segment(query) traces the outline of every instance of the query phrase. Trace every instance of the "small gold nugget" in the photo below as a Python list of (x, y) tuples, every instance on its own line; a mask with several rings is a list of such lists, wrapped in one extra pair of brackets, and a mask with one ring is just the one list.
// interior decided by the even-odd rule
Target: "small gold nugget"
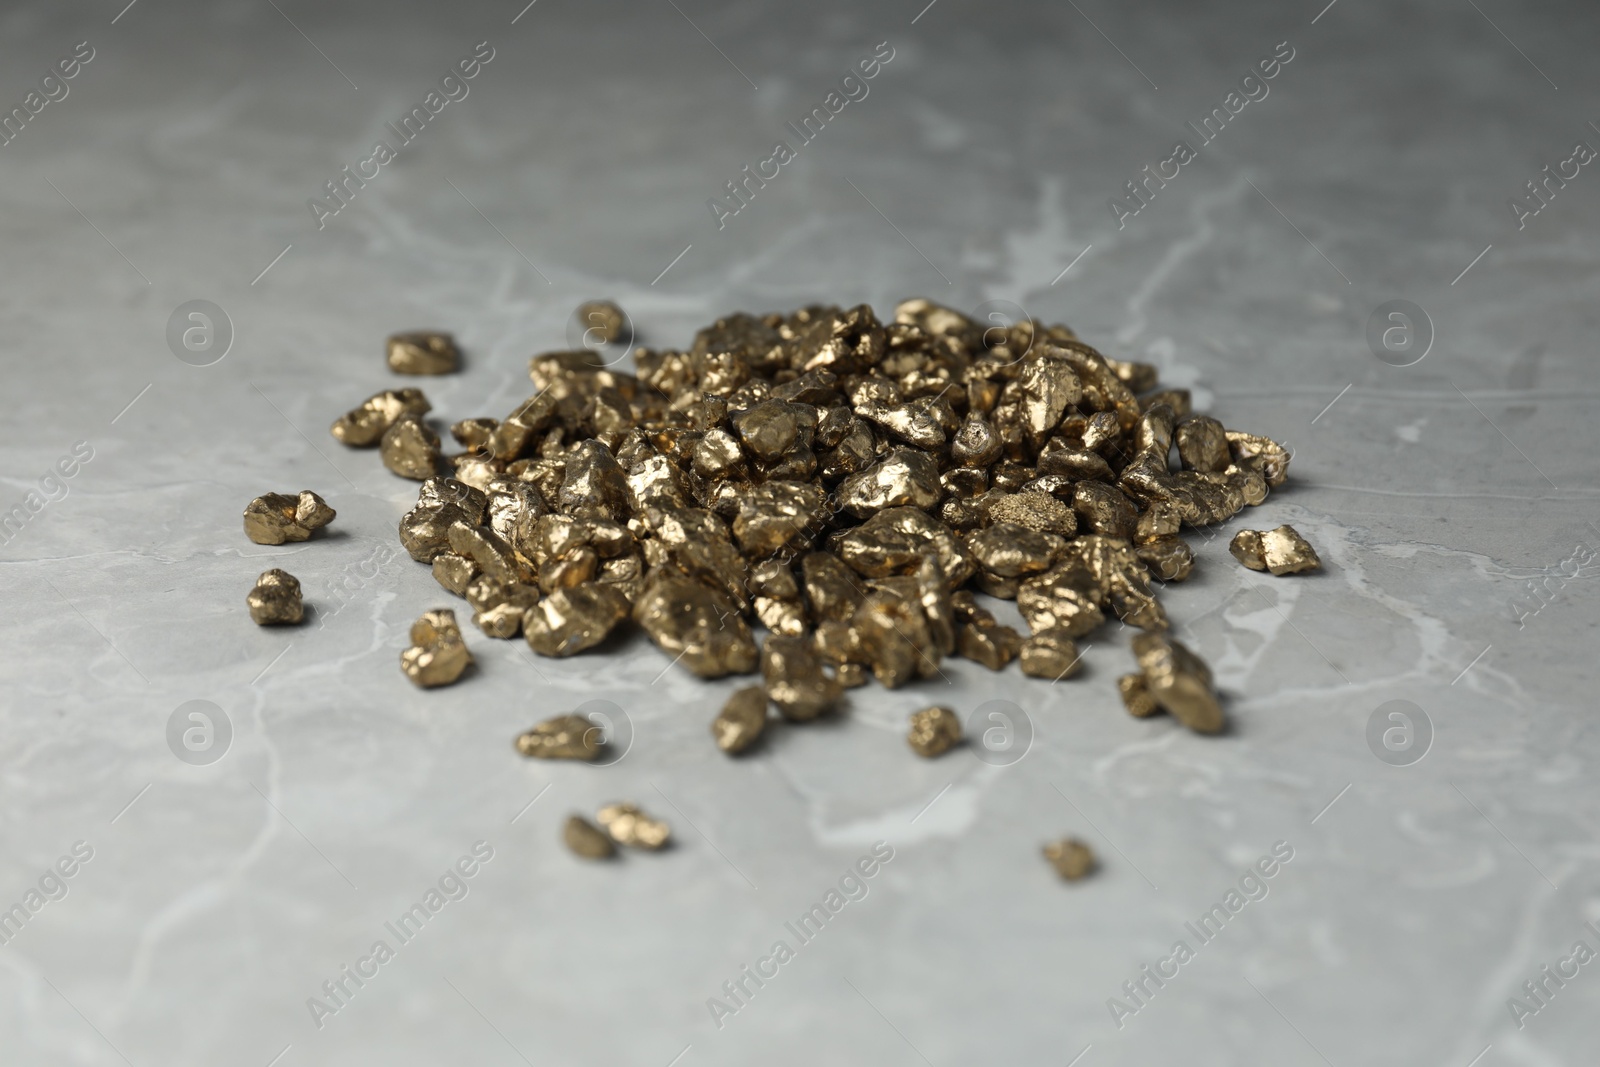
[(560, 588), (527, 609), (523, 619), (524, 637), (532, 650), (548, 657), (566, 657), (588, 649), (598, 644), (619, 624), (629, 616), (628, 598), (614, 586), (586, 582), (571, 588)]
[(1045, 845), (1042, 850), (1044, 856), (1052, 865), (1063, 880), (1073, 882), (1080, 880), (1092, 872), (1098, 864), (1091, 849), (1081, 841), (1073, 838), (1066, 838)]
[(1196, 732), (1212, 734), (1220, 732), (1225, 727), (1225, 717), (1212, 686), (1212, 675), (1205, 663), (1180, 642), (1161, 633), (1142, 633), (1134, 636), (1132, 643), (1149, 696), (1163, 709)]
[(287, 542), (301, 542), (307, 540), (313, 531), (326, 525), (337, 515), (317, 493), (306, 490), (296, 496), (274, 493), (266, 494), (251, 501), (243, 513), (245, 534), (255, 543), (266, 545), (278, 545)]
[(616, 848), (611, 838), (604, 832), (579, 815), (575, 813), (570, 815), (564, 826), (563, 835), (564, 842), (571, 851), (581, 857), (594, 860), (612, 858), (615, 854)]
[(425, 612), (412, 626), (410, 633), (412, 645), (401, 654), (402, 671), (419, 687), (429, 688), (454, 683), (474, 660), (464, 641), (453, 611), (447, 608)]
[(603, 748), (603, 730), (588, 719), (576, 714), (564, 714), (545, 720), (517, 737), (515, 744), (518, 752), (530, 758), (592, 761), (600, 756)]
[(626, 321), (624, 313), (618, 305), (610, 301), (589, 301), (579, 306), (576, 314), (584, 329), (585, 348), (591, 338), (601, 344), (611, 344), (619, 338)]
[(1229, 548), (1232, 555), (1247, 568), (1259, 571), (1268, 571), (1275, 576), (1299, 573), (1321, 569), (1320, 559), (1310, 544), (1291, 526), (1283, 525), (1271, 531), (1242, 530), (1232, 539)]
[(440, 437), (417, 416), (407, 412), (395, 421), (382, 435), (380, 453), (384, 466), (397, 475), (419, 481), (433, 479), (437, 473), (441, 458)]
[(1056, 681), (1072, 677), (1081, 671), (1081, 656), (1076, 644), (1063, 630), (1052, 629), (1042, 631), (1024, 640), (1021, 647), (1020, 664), (1023, 673), (1032, 677), (1045, 678)]
[(422, 416), (431, 410), (431, 406), (420, 389), (404, 388), (397, 390), (388, 390), (374, 395), (333, 423), (329, 431), (340, 442), (351, 447), (369, 447), (377, 444), (392, 424), (405, 414)]
[(719, 748), (731, 755), (742, 753), (751, 747), (762, 735), (766, 727), (768, 696), (761, 686), (751, 686), (736, 691), (729, 699), (712, 723), (711, 730)]
[(1155, 715), (1161, 710), (1149, 693), (1143, 674), (1133, 673), (1120, 676), (1117, 683), (1119, 692), (1125, 708), (1132, 717), (1145, 718)]
[(391, 335), (387, 341), (387, 357), (390, 368), (398, 373), (416, 375), (436, 375), (454, 372), (459, 367), (460, 353), (452, 336), (448, 333), (432, 331), (413, 331)]
[(935, 706), (913, 713), (907, 738), (908, 743), (917, 754), (926, 758), (932, 758), (942, 755), (960, 742), (962, 738), (962, 725), (958, 716), (948, 707)]
[(304, 617), (300, 582), (294, 576), (283, 570), (275, 568), (262, 573), (246, 599), (252, 620), (259, 625), (299, 624)]
[(654, 851), (662, 848), (668, 843), (670, 836), (670, 826), (664, 821), (649, 818), (636, 804), (621, 802), (602, 807), (597, 814), (597, 820), (613, 840), (620, 845)]
[(813, 720), (828, 710), (839, 699), (842, 687), (836, 679), (827, 675), (812, 643), (805, 638), (770, 635), (762, 647), (761, 664), (767, 694), (786, 719), (798, 722)]

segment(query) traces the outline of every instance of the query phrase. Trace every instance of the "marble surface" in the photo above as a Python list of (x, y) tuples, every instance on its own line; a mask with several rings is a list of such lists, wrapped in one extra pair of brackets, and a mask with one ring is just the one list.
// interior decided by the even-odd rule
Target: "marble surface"
[[(1, 547), (0, 904), (28, 916), (0, 951), (0, 1062), (10, 1065), (639, 1064), (1420, 1064), (1548, 1067), (1593, 1062), (1600, 963), (1590, 963), (1516, 1019), (1507, 1002), (1600, 922), (1594, 589), (1597, 506), (1595, 177), (1585, 165), (1520, 229), (1507, 200), (1595, 134), (1594, 8), (1552, 3), (998, 3), (580, 5), (556, 0), (421, 4), (76, 2), (7, 5), (0, 22), (7, 108), (85, 40), (94, 56), (0, 153), (6, 443), (0, 512), (22, 504), (28, 519)], [(468, 631), (480, 667), (458, 687), (421, 694), (396, 669), (411, 619), (448, 599), (395, 545), (394, 524), (416, 489), (326, 435), (332, 417), (394, 379), (380, 360), (384, 334), (420, 324), (454, 329), (469, 354), (463, 374), (424, 383), (440, 419), (503, 413), (528, 392), (526, 356), (561, 346), (580, 299), (616, 297), (649, 343), (681, 344), (716, 313), (921, 295), (966, 308), (1008, 299), (1122, 357), (1151, 360), (1215, 415), (1293, 446), (1293, 481), (1260, 509), (1200, 539), (1194, 579), (1163, 592), (1179, 634), (1214, 664), (1235, 728), (1217, 739), (1121, 712), (1113, 681), (1130, 663), (1125, 633), (1102, 632), (1080, 678), (1053, 686), (955, 661), (931, 684), (854, 692), (847, 713), (734, 763), (710, 746), (706, 722), (734, 683), (699, 683), (643, 641), (559, 663)], [(1025, 711), (1034, 739), (1019, 762), (911, 759), (901, 735), (906, 712), (935, 701), (969, 712), (994, 699)], [(877, 77), (722, 230), (706, 205), (882, 41), (894, 52)], [(567, 811), (633, 797), (672, 819), (679, 847), (603, 868), (578, 863), (556, 841)], [(307, 204), (483, 40), (494, 58), (321, 230)], [(520, 728), (593, 699), (622, 709), (633, 741), (605, 768), (533, 765), (509, 750)], [(330, 537), (275, 549), (245, 541), (238, 514), (258, 492), (318, 489), (340, 512)], [(1241, 570), (1225, 552), (1233, 529), (1290, 521), (1320, 548), (1324, 573), (1281, 581)], [(1394, 298), (1422, 306), (1437, 336), (1422, 362), (1392, 367), (1368, 350), (1368, 317)], [(242, 603), (255, 574), (275, 565), (301, 577), (314, 615), (299, 631), (256, 629)], [(221, 361), (194, 367), (168, 350), (168, 317), (191, 299), (222, 307), (234, 336)], [(1420, 707), (1434, 734), (1425, 759), (1395, 767), (1368, 748), (1368, 719), (1394, 699)], [(196, 699), (222, 708), (232, 737), (213, 763), (176, 759), (168, 721)], [(809, 943), (787, 931), (880, 840), (894, 855)], [(1188, 131), (1284, 40), (1294, 56), (1210, 145)], [(1120, 229), (1107, 201), (1183, 137), (1199, 153)], [(1187, 931), (1277, 844), (1292, 856), (1209, 942)], [(411, 941), (387, 930), (475, 845), (491, 853)], [(795, 952), (737, 1012), (714, 1021), (706, 1002), (784, 939)], [(1068, 832), (1093, 844), (1104, 868), (1077, 887), (1056, 882), (1037, 847)], [(382, 939), (394, 953), (330, 1015), (306, 1003)], [(1193, 955), (1140, 1005), (1122, 990), (1183, 940)]]

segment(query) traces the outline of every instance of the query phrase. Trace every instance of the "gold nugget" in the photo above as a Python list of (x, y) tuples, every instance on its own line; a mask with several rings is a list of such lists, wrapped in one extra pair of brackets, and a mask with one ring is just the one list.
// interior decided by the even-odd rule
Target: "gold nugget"
[(515, 744), (518, 752), (527, 757), (545, 759), (564, 759), (592, 761), (602, 754), (604, 731), (585, 717), (574, 714), (564, 714), (545, 720), (516, 738)]
[(917, 754), (926, 758), (933, 758), (943, 754), (961, 741), (963, 730), (959, 717), (948, 707), (935, 706), (913, 713), (907, 737), (908, 744)]
[(766, 728), (768, 696), (763, 687), (751, 686), (736, 691), (728, 700), (712, 724), (711, 730), (719, 748), (731, 755), (742, 753), (755, 744)]
[(340, 442), (351, 447), (368, 447), (378, 444), (386, 431), (402, 416), (408, 414), (420, 417), (432, 409), (422, 391), (414, 388), (404, 388), (397, 390), (388, 390), (374, 395), (333, 423), (329, 432)]
[(620, 845), (654, 851), (666, 846), (670, 838), (670, 826), (666, 822), (648, 817), (637, 805), (623, 802), (611, 804), (601, 808), (597, 814), (597, 820), (613, 841)]
[(251, 501), (244, 512), (244, 529), (249, 539), (258, 544), (273, 545), (307, 540), (313, 531), (327, 525), (337, 514), (317, 493), (304, 489), (297, 497), (286, 494), (266, 494)]
[(1183, 644), (1163, 634), (1142, 632), (1133, 638), (1133, 649), (1138, 660), (1149, 696), (1163, 709), (1195, 732), (1212, 734), (1221, 732), (1225, 725), (1225, 718), (1213, 687), (1210, 669)]
[(1161, 709), (1149, 692), (1142, 673), (1130, 673), (1119, 677), (1117, 682), (1119, 693), (1125, 708), (1130, 715), (1137, 718), (1146, 718), (1157, 714)]
[(614, 302), (603, 300), (586, 302), (578, 307), (576, 315), (584, 330), (585, 347), (591, 339), (600, 344), (611, 344), (620, 337), (626, 321), (623, 311)]
[(425, 612), (411, 627), (410, 636), (412, 645), (403, 652), (401, 658), (402, 670), (413, 683), (425, 689), (454, 683), (474, 660), (464, 641), (453, 611), (446, 608)]
[(303, 617), (301, 587), (297, 578), (282, 569), (274, 568), (260, 574), (252, 591), (247, 595), (247, 603), (252, 620), (259, 625), (299, 624)]
[(415, 414), (405, 413), (382, 434), (380, 452), (384, 466), (395, 474), (420, 481), (431, 479), (437, 474), (441, 458), (440, 437)]
[(387, 358), (390, 369), (398, 373), (416, 375), (436, 375), (454, 372), (459, 367), (460, 353), (452, 336), (447, 333), (432, 331), (414, 331), (391, 335), (387, 341)]
[(768, 637), (763, 647), (761, 665), (766, 694), (785, 717), (792, 721), (809, 721), (828, 711), (840, 695), (841, 687), (836, 679), (827, 676), (811, 642), (804, 638), (773, 635)]
[(1312, 547), (1292, 526), (1284, 525), (1269, 531), (1241, 530), (1232, 540), (1229, 546), (1230, 553), (1247, 568), (1259, 571), (1268, 571), (1275, 576), (1307, 572), (1320, 569), (1322, 562)]
[(1093, 872), (1097, 865), (1097, 861), (1091, 849), (1082, 841), (1072, 838), (1065, 838), (1044, 846), (1042, 850), (1044, 856), (1064, 881), (1075, 882)]
[(568, 848), (577, 855), (586, 859), (606, 859), (615, 856), (616, 847), (611, 838), (580, 815), (573, 813), (568, 818), (563, 829), (563, 839)]
[(553, 657), (570, 656), (599, 644), (620, 623), (628, 616), (629, 606), (627, 596), (617, 586), (599, 583), (587, 583), (571, 588), (560, 588), (527, 609), (522, 618), (524, 635), (531, 649), (541, 655)]
[(1046, 629), (1029, 637), (1022, 643), (1020, 651), (1020, 665), (1023, 673), (1030, 676), (1057, 681), (1075, 676), (1081, 669), (1081, 658), (1077, 645), (1065, 631)]

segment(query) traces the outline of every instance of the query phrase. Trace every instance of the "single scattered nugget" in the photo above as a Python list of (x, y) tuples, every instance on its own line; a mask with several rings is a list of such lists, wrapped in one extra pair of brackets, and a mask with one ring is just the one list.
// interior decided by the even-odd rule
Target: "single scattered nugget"
[(1082, 879), (1095, 869), (1097, 862), (1093, 852), (1086, 844), (1074, 838), (1064, 838), (1043, 847), (1043, 854), (1064, 881), (1074, 882)]
[(413, 387), (377, 393), (335, 421), (330, 428), (331, 435), (349, 447), (369, 447), (377, 444), (392, 424), (407, 413), (421, 417), (432, 409), (422, 391)]
[(575, 813), (570, 815), (564, 826), (563, 835), (564, 842), (571, 851), (581, 857), (588, 859), (606, 859), (615, 856), (616, 849), (612, 839), (604, 832), (579, 815)]
[(962, 725), (958, 716), (948, 707), (934, 706), (913, 713), (907, 739), (909, 744), (916, 753), (926, 758), (933, 758), (943, 754), (960, 742), (962, 738)]
[(1275, 576), (1318, 570), (1321, 566), (1320, 558), (1310, 544), (1291, 526), (1283, 525), (1271, 531), (1242, 530), (1232, 539), (1229, 548), (1232, 555), (1247, 568), (1259, 571), (1268, 571)]
[(545, 759), (567, 759), (591, 761), (599, 757), (603, 747), (603, 729), (584, 717), (576, 714), (564, 714), (545, 720), (516, 738), (517, 751), (527, 757)]
[(303, 609), (301, 587), (297, 578), (282, 569), (273, 568), (262, 573), (246, 599), (252, 620), (259, 625), (274, 625), (297, 624), (303, 620)]
[(597, 814), (597, 820), (615, 842), (620, 845), (654, 851), (663, 848), (670, 840), (670, 825), (664, 821), (650, 818), (635, 803), (619, 802), (602, 807)]
[(465, 643), (453, 611), (447, 608), (425, 612), (412, 626), (410, 633), (412, 645), (401, 654), (402, 671), (419, 687), (430, 688), (454, 683), (474, 660)]
[(1142, 673), (1131, 673), (1119, 677), (1117, 683), (1119, 692), (1125, 708), (1132, 717), (1145, 718), (1157, 714), (1161, 709), (1149, 692)]
[(287, 494), (269, 493), (252, 500), (243, 513), (244, 530), (254, 543), (269, 545), (306, 541), (313, 531), (326, 525), (337, 515), (316, 492), (305, 490), (295, 496)]
[(436, 331), (412, 331), (391, 335), (387, 341), (387, 357), (390, 368), (398, 373), (416, 375), (436, 375), (454, 372), (459, 368), (460, 354), (453, 337), (448, 333)]
[(621, 336), (626, 323), (626, 318), (621, 308), (613, 302), (602, 300), (586, 302), (577, 309), (577, 317), (585, 329), (584, 336), (585, 347), (589, 347), (590, 338), (602, 344), (611, 344)]
[(1225, 717), (1212, 685), (1212, 675), (1205, 663), (1180, 642), (1162, 633), (1148, 632), (1134, 635), (1132, 644), (1148, 694), (1159, 706), (1194, 731), (1208, 734), (1221, 732), (1225, 725)]
[(736, 691), (729, 699), (712, 723), (711, 730), (719, 748), (731, 755), (742, 753), (756, 743), (766, 728), (768, 696), (761, 686), (750, 686)]

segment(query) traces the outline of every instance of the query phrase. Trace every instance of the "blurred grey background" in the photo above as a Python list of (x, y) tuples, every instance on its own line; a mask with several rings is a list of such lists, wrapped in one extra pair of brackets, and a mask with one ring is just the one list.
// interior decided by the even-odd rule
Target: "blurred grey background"
[[(1593, 1062), (1600, 964), (1528, 995), (1600, 918), (1594, 671), (1596, 191), (1577, 144), (1599, 145), (1591, 5), (1470, 0), (1153, 3), (568, 3), (71, 2), (8, 5), (0, 20), (0, 106), (20, 109), (0, 150), (0, 290), (6, 421), (0, 515), (24, 511), (0, 547), (0, 909), (22, 907), (0, 946), (0, 1060), (8, 1065), (640, 1064), (852, 1063), (1550, 1065)], [(527, 355), (563, 346), (578, 302), (611, 296), (633, 315), (643, 344), (681, 345), (715, 315), (821, 301), (889, 307), (918, 294), (962, 308), (1009, 300), (1120, 357), (1148, 360), (1229, 425), (1275, 436), (1295, 449), (1291, 485), (1196, 546), (1195, 578), (1163, 593), (1179, 634), (1214, 664), (1236, 728), (1215, 740), (1123, 714), (1112, 683), (1130, 662), (1125, 634), (1104, 631), (1079, 678), (1052, 686), (956, 661), (931, 685), (854, 691), (848, 713), (733, 763), (711, 747), (707, 722), (735, 683), (694, 681), (645, 642), (558, 663), (468, 630), (479, 672), (447, 691), (415, 692), (396, 668), (410, 620), (449, 599), (395, 546), (394, 525), (416, 490), (326, 435), (333, 417), (396, 379), (381, 362), (384, 335), (411, 326), (454, 330), (468, 354), (462, 374), (422, 383), (440, 420), (505, 413), (528, 392)], [(1007, 767), (961, 752), (928, 764), (905, 751), (904, 715), (935, 701), (969, 714), (991, 698), (1011, 701), (1031, 723), (1032, 747)], [(719, 1028), (707, 1006), (879, 840), (895, 851), (869, 887)], [(674, 822), (676, 850), (585, 867), (558, 845), (561, 819), (610, 799), (636, 799)], [(606, 768), (532, 765), (510, 751), (515, 732), (593, 699), (626, 716), (632, 748)], [(480, 840), (494, 858), (332, 1016), (307, 1006)], [(493, 57), (335, 216), (308, 207), (483, 42)], [(238, 514), (256, 494), (316, 488), (340, 511), (331, 537), (271, 550), (243, 539)], [(1323, 574), (1281, 581), (1241, 570), (1225, 552), (1233, 529), (1293, 521), (1322, 551)], [(276, 565), (301, 577), (314, 618), (292, 633), (254, 628), (242, 601), (257, 572)], [(1294, 856), (1207, 945), (1186, 932), (1277, 841)], [(809, 144), (788, 131), (882, 42), (894, 56)], [(1367, 742), (1369, 719), (1393, 700), (1410, 701), (1427, 757), (1386, 763)], [(722, 228), (707, 204), (782, 139), (797, 155)], [(1209, 145), (1191, 131), (1283, 42), (1290, 59)], [(1199, 153), (1137, 213), (1118, 218), (1109, 201), (1186, 139)], [(167, 341), (174, 310), (198, 299), (220, 307), (215, 346), (181, 361)], [(176, 758), (168, 723), (196, 699), (221, 709), (206, 764)], [(1057, 882), (1037, 847), (1068, 832), (1092, 843), (1104, 868), (1076, 887)], [(1196, 955), (1129, 1016), (1107, 1004), (1182, 939)], [(1373, 313), (1393, 299), (1417, 305), (1390, 350), (1368, 343)]]

